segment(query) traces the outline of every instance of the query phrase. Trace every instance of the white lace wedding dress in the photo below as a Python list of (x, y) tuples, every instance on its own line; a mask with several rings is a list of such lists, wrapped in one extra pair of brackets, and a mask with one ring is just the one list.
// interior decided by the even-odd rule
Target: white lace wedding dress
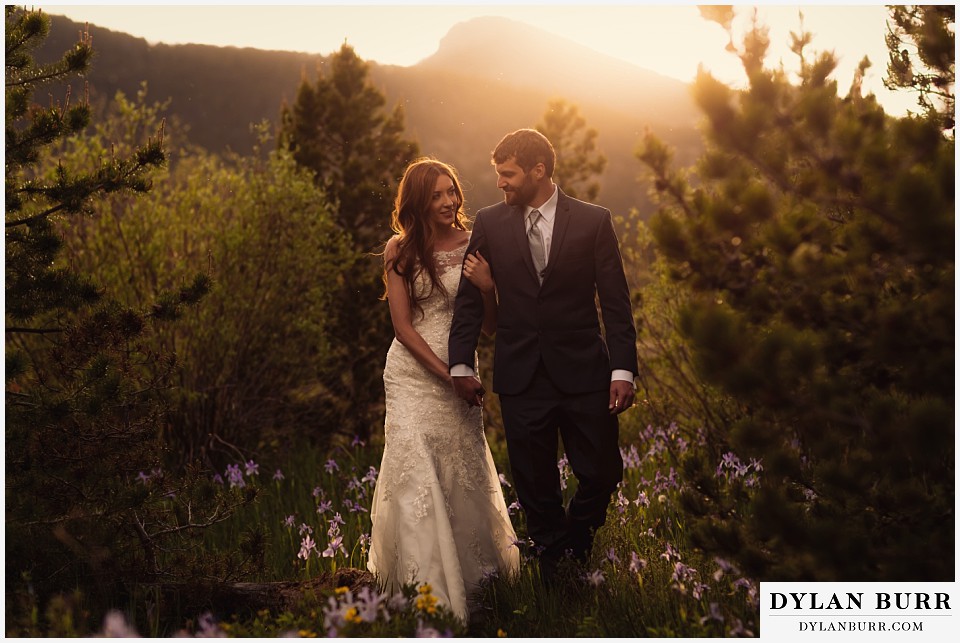
[[(397, 591), (402, 584), (430, 583), (433, 595), (462, 619), (467, 619), (469, 594), (484, 577), (493, 573), (512, 574), (519, 568), (519, 554), (495, 466), (483, 431), (481, 411), (458, 398), (450, 386), (430, 373), (395, 339), (387, 354), (384, 376), (386, 398), (385, 447), (371, 509), (372, 539), (368, 568), (388, 591)], [(424, 314), (413, 313), (414, 327), (442, 361), (447, 362), (447, 341), (452, 317), (453, 301), (459, 282), (465, 246), (451, 251), (435, 253), (440, 278), (449, 296), (437, 291), (421, 302)], [(418, 283), (422, 293), (428, 289), (426, 276)]]

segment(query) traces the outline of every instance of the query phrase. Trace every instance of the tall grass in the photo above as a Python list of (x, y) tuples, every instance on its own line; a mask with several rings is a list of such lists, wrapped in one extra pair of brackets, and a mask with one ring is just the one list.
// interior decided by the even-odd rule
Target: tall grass
[[(518, 578), (492, 578), (478, 594), (479, 606), (466, 628), (456, 622), (441, 605), (429, 610), (429, 588), (406, 587), (406, 597), (393, 600), (370, 591), (363, 598), (344, 591), (329, 594), (293, 613), (277, 614), (260, 613), (255, 619), (234, 619), (221, 625), (231, 634), (269, 636), (286, 632), (304, 635), (333, 633), (343, 636), (414, 636), (430, 634), (545, 637), (591, 636), (702, 637), (758, 635), (759, 615), (756, 581), (742, 576), (731, 563), (709, 557), (685, 544), (685, 518), (679, 503), (682, 463), (705, 445), (694, 433), (671, 427), (638, 427), (634, 417), (621, 433), (625, 475), (609, 509), (607, 522), (597, 535), (592, 555), (586, 566), (569, 565), (565, 571), (567, 582), (545, 589), (539, 577), (512, 484), (501, 437), (489, 437), (519, 541), (523, 561)], [(243, 532), (255, 524), (266, 533), (266, 551), (260, 581), (311, 579), (322, 573), (346, 567), (366, 569), (371, 524), (369, 510), (383, 446), (355, 441), (326, 453), (310, 450), (295, 450), (284, 461), (235, 463), (221, 475), (224, 485), (257, 485), (261, 491), (257, 501), (208, 533), (210, 548), (240, 547)], [(719, 483), (759, 484), (760, 463), (743, 464), (732, 453), (716, 463)], [(561, 453), (558, 464), (566, 498), (571, 497), (577, 483)]]

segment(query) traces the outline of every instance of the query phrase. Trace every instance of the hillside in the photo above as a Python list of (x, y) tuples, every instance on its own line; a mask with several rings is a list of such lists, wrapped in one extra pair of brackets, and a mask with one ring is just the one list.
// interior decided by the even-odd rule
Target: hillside
[[(500, 198), (489, 163), (489, 152), (504, 133), (522, 127), (533, 127), (541, 120), (549, 99), (561, 97), (578, 106), (590, 126), (599, 130), (599, 147), (609, 160), (599, 200), (617, 213), (636, 206), (648, 215), (646, 188), (636, 180), (642, 168), (632, 155), (646, 127), (676, 147), (679, 162), (690, 162), (699, 152), (700, 140), (695, 127), (697, 115), (685, 84), (598, 53), (573, 42), (519, 22), (491, 17), (474, 19), (454, 26), (433, 55), (409, 68), (370, 63), (371, 81), (386, 94), (388, 105), (404, 105), (408, 134), (419, 142), (423, 153), (452, 162), (464, 177), (470, 211)], [(120, 89), (132, 97), (145, 80), (152, 100), (171, 99), (169, 110), (189, 126), (190, 140), (216, 153), (229, 149), (248, 154), (254, 144), (249, 125), (265, 120), (276, 124), (282, 102), (292, 100), (303, 75), (312, 80), (325, 63), (322, 55), (199, 45), (151, 45), (144, 40), (90, 25), (97, 57), (88, 78), (94, 100), (110, 98)], [(44, 47), (49, 59), (71, 46), (82, 25), (54, 15), (52, 32)]]

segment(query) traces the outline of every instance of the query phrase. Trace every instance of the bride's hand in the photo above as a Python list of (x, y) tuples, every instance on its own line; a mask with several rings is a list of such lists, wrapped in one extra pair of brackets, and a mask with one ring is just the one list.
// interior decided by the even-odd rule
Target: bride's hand
[(463, 269), (463, 275), (475, 286), (483, 293), (490, 293), (495, 287), (495, 283), (488, 263), (482, 256), (478, 249), (475, 255), (471, 254), (466, 256)]

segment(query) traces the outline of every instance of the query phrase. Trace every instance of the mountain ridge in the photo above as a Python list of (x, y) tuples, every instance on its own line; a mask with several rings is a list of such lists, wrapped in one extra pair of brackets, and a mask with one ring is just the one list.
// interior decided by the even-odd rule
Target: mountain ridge
[[(433, 54), (411, 66), (384, 65), (368, 60), (370, 81), (386, 96), (388, 108), (399, 103), (404, 109), (408, 136), (417, 140), (423, 153), (455, 164), (472, 192), (467, 197), (476, 208), (501, 199), (489, 162), (489, 153), (504, 133), (541, 122), (549, 100), (559, 97), (578, 107), (588, 126), (599, 130), (598, 147), (608, 158), (599, 201), (617, 213), (639, 206), (645, 216), (650, 210), (645, 187), (636, 182), (642, 168), (633, 155), (645, 129), (649, 128), (677, 149), (678, 162), (690, 162), (700, 151), (700, 137), (696, 130), (696, 112), (686, 84), (605, 55), (532, 25), (504, 18), (484, 17), (458, 23), (449, 31)], [(92, 92), (111, 99), (117, 90), (133, 97), (146, 80), (149, 101), (171, 99), (169, 110), (189, 126), (191, 140), (217, 154), (229, 149), (248, 154), (255, 144), (249, 125), (266, 120), (276, 125), (283, 102), (292, 102), (303, 77), (312, 82), (330, 57), (317, 54), (191, 44), (184, 45), (150, 44), (145, 39), (91, 25), (96, 59), (87, 77)], [(80, 24), (54, 14), (51, 35), (43, 46), (51, 59), (74, 44)]]

